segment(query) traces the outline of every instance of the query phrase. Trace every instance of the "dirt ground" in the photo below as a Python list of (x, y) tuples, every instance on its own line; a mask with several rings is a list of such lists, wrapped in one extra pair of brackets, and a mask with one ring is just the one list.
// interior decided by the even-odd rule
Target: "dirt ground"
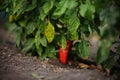
[[(13, 36), (8, 36), (8, 33), (1, 28), (0, 29), (0, 80), (116, 80), (116, 76), (115, 75), (107, 76), (106, 77), (105, 73), (101, 72), (97, 69), (80, 69), (72, 66), (66, 65), (61, 64), (58, 59), (51, 59), (41, 60), (36, 57), (26, 56), (19, 51), (14, 45), (14, 43), (12, 37)], [(9, 38), (10, 37), (12, 38)]]
[(92, 70), (88, 69), (79, 69), (71, 67), (66, 65), (62, 65), (60, 62), (59, 64), (59, 60), (51, 60), (47, 59), (43, 61), (41, 61), (35, 57), (26, 56), (20, 53), (16, 48), (9, 46), (9, 47), (5, 45), (0, 45), (0, 80), (65, 80), (63, 79), (68, 80), (114, 80), (113, 77), (109, 76), (110, 77), (105, 76), (104, 73), (101, 72), (101, 73), (96, 69)]

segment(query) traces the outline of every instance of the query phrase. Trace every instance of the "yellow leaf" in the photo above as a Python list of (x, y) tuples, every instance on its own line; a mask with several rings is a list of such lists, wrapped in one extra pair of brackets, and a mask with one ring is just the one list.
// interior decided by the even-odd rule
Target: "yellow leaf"
[(52, 25), (50, 21), (49, 20), (47, 27), (45, 29), (45, 33), (44, 34), (48, 42), (51, 43), (52, 42), (54, 38), (55, 32), (54, 26)]
[(10, 15), (9, 18), (9, 22), (13, 22), (14, 20), (14, 15)]

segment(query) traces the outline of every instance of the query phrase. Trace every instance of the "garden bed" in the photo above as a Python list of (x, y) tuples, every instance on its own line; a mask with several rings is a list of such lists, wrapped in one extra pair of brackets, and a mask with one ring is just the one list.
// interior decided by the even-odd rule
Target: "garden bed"
[[(3, 39), (1, 37), (1, 41), (4, 42), (0, 44), (0, 80), (44, 80), (64, 80), (62, 79), (69, 80), (87, 80), (115, 80), (115, 75), (110, 76), (106, 76), (104, 72), (101, 72), (97, 69), (82, 69), (72, 66), (68, 65), (64, 65), (60, 63), (58, 59), (49, 59), (41, 60), (36, 57), (32, 57), (27, 55), (27, 56), (23, 54), (15, 47), (14, 42), (10, 42), (13, 41), (9, 39), (11, 39), (10, 36), (7, 36), (7, 37)], [(7, 34), (5, 31), (4, 35), (5, 33), (4, 38)], [(0, 34), (4, 34), (2, 33), (0, 33)], [(0, 31), (1, 32), (3, 31)]]

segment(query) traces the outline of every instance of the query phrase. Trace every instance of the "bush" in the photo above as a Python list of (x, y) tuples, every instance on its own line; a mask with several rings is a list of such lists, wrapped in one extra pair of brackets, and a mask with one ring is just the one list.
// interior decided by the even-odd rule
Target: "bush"
[[(20, 48), (22, 52), (29, 53), (29, 52), (36, 56), (36, 53), (39, 57), (43, 59), (47, 57), (52, 58), (56, 58), (58, 50), (60, 45), (64, 50), (66, 46), (66, 41), (69, 40), (73, 41), (74, 44), (71, 46), (75, 48), (75, 54), (79, 57), (83, 58), (84, 59), (88, 59), (90, 51), (90, 46), (89, 37), (90, 37), (95, 34), (99, 35), (100, 37), (99, 49), (97, 55), (96, 62), (99, 64), (103, 64), (105, 63), (105, 67), (107, 67), (111, 68), (111, 65), (114, 65), (112, 64), (106, 64), (107, 59), (107, 63), (111, 62), (114, 56), (113, 55), (110, 51), (110, 48), (116, 37), (120, 29), (117, 25), (120, 19), (120, 10), (119, 12), (120, 1), (116, 0), (110, 0), (112, 1), (106, 0), (5, 0), (0, 4), (4, 4), (1, 6), (5, 6), (4, 10), (8, 13), (9, 13), (9, 25), (10, 31), (16, 35), (15, 38), (16, 46)], [(71, 53), (73, 52), (71, 49)]]

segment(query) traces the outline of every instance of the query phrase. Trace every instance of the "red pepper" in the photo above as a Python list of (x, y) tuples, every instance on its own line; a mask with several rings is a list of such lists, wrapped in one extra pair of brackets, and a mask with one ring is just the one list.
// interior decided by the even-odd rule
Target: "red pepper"
[(59, 51), (60, 49), (59, 54), (59, 59), (61, 63), (66, 64), (67, 62), (68, 55), (70, 48), (72, 42), (69, 40), (67, 40), (67, 44), (65, 49), (63, 50), (61, 46), (60, 47)]

